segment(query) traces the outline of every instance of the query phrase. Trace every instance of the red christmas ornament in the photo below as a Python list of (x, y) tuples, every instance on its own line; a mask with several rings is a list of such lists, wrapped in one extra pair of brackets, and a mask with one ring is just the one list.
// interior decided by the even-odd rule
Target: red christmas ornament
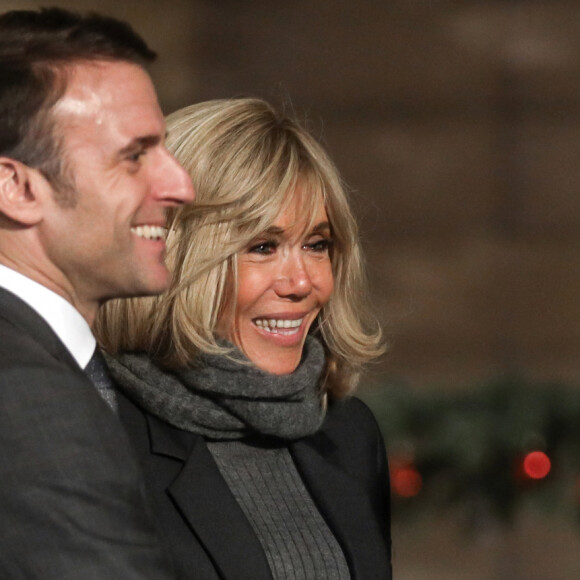
[(422, 477), (418, 470), (411, 464), (398, 464), (396, 463), (391, 466), (391, 484), (393, 492), (400, 497), (405, 498), (410, 498), (415, 496), (421, 491), (422, 485)]
[(547, 476), (551, 469), (551, 462), (548, 456), (543, 451), (534, 451), (529, 453), (524, 457), (523, 466), (524, 473), (531, 479), (541, 479)]

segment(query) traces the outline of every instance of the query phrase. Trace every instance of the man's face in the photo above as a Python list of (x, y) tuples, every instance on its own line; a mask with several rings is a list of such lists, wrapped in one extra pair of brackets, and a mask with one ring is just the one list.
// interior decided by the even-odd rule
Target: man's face
[(111, 297), (157, 294), (166, 288), (169, 276), (164, 264), (166, 208), (193, 200), (194, 195), (190, 178), (164, 146), (165, 125), (153, 86), (146, 72), (136, 65), (120, 62), (99, 62), (75, 65), (72, 70), (66, 92), (54, 107), (54, 114), (56, 139), (61, 138), (64, 164), (72, 182), (74, 202), (63, 204), (59, 192), (53, 190), (41, 226), (42, 243), (52, 269), (51, 278), (81, 312)]

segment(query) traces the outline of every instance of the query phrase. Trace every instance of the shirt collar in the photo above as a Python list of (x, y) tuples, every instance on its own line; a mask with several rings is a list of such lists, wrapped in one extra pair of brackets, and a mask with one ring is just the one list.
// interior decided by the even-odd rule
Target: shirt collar
[(94, 352), (96, 341), (87, 322), (71, 303), (53, 291), (12, 269), (0, 264), (0, 286), (16, 295), (38, 313), (49, 325), (73, 356), (81, 368), (85, 368)]

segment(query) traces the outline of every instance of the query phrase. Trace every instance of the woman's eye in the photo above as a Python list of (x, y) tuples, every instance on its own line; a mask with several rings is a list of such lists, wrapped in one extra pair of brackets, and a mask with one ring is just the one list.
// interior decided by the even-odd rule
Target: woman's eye
[(249, 248), (249, 252), (258, 254), (267, 255), (272, 254), (276, 248), (276, 244), (273, 242), (261, 242), (253, 245)]
[(323, 238), (309, 243), (307, 246), (308, 249), (314, 252), (321, 253), (328, 252), (332, 244), (332, 240), (327, 238)]

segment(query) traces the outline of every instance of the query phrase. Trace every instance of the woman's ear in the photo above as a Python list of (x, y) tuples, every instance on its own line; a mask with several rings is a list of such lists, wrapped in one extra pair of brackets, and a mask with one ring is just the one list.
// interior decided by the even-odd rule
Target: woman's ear
[(33, 173), (37, 173), (27, 166), (15, 160), (0, 156), (0, 212), (13, 221), (24, 226), (32, 226), (42, 221), (42, 207), (40, 191), (42, 185)]

